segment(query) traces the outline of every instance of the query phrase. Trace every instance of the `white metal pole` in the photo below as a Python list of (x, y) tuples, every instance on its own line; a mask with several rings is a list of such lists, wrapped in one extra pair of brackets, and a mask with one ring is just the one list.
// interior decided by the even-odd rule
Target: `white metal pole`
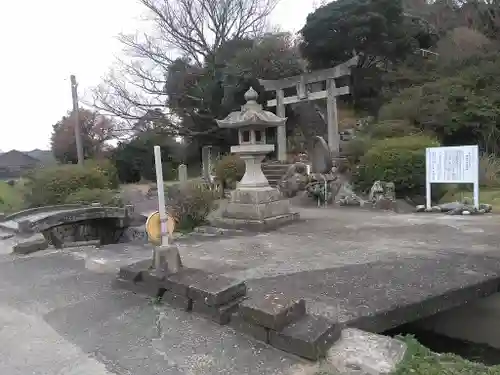
[(158, 199), (159, 211), (161, 227), (161, 246), (169, 246), (169, 241), (167, 229), (167, 216), (165, 204), (165, 200), (164, 185), (162, 169), (161, 150), (160, 146), (154, 146), (155, 165), (156, 173), (157, 185)]

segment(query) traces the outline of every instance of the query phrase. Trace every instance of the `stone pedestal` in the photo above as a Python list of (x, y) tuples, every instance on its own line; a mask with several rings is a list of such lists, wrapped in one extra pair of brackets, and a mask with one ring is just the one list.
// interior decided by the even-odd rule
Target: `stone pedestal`
[(239, 188), (232, 192), (229, 202), (220, 217), (214, 219), (212, 224), (216, 226), (224, 228), (245, 229), (257, 231), (262, 231), (271, 230), (299, 219), (299, 214), (292, 212), (289, 200), (282, 197), (278, 190), (268, 186), (259, 188)]

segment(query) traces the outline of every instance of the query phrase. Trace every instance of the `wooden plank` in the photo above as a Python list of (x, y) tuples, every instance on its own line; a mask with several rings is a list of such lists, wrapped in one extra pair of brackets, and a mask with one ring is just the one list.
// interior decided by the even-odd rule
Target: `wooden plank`
[(350, 75), (352, 67), (357, 65), (359, 60), (358, 55), (335, 67), (303, 74), (297, 76), (289, 77), (278, 80), (265, 80), (259, 79), (260, 84), (268, 91), (283, 89), (296, 86), (301, 83), (308, 84), (326, 80), (333, 78), (338, 78), (346, 75)]
[[(328, 91), (325, 90), (321, 91), (309, 93), (306, 99), (301, 99), (297, 96), (290, 96), (284, 98), (284, 104), (286, 105), (300, 102), (313, 100), (324, 99), (328, 97)], [(335, 96), (346, 95), (350, 94), (350, 86), (343, 86), (345, 87), (335, 88), (333, 92)], [(276, 99), (267, 101), (267, 107), (271, 108), (276, 106)]]

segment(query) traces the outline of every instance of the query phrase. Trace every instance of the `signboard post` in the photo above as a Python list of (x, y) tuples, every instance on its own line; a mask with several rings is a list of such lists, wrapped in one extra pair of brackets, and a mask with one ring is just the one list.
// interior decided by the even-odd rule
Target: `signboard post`
[(478, 210), (479, 206), (479, 156), (478, 146), (461, 146), (439, 147), (426, 148), (426, 208), (431, 209), (431, 184), (436, 183), (463, 184), (464, 183), (473, 184), (474, 198), (474, 205)]

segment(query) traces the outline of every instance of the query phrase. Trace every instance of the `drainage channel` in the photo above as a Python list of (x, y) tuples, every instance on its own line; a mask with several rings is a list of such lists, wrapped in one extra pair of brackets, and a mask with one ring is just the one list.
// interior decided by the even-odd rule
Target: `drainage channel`
[(452, 353), (470, 361), (484, 364), (488, 366), (500, 365), (500, 350), (485, 344), (479, 344), (468, 341), (451, 338), (437, 333), (419, 328), (416, 324), (410, 323), (395, 328), (382, 333), (385, 335), (392, 337), (400, 335), (413, 335), (420, 343), (436, 353)]

